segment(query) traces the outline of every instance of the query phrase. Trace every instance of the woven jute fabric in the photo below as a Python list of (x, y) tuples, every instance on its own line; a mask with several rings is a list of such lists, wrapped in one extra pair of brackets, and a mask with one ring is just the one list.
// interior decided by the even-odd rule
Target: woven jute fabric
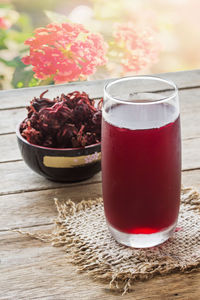
[(78, 266), (79, 271), (84, 271), (90, 273), (93, 278), (105, 280), (110, 283), (110, 288), (122, 289), (125, 292), (129, 290), (136, 280), (147, 280), (157, 274), (166, 274), (174, 272), (187, 272), (195, 269), (200, 266), (200, 197), (198, 193), (191, 188), (182, 188), (181, 197), (181, 204), (176, 233), (170, 239), (161, 245), (152, 248), (142, 249), (135, 249), (121, 245), (114, 240), (108, 230), (104, 216), (103, 203), (102, 199), (83, 201), (77, 204), (69, 200), (65, 204), (60, 204), (56, 201), (58, 212), (58, 217), (56, 221), (57, 226), (52, 236), (52, 241), (54, 246), (64, 246), (70, 260)]
[(147, 280), (158, 274), (163, 275), (175, 272), (189, 272), (196, 269), (200, 266), (200, 197), (198, 193), (191, 188), (182, 188), (181, 197), (181, 204), (177, 229), (172, 237), (162, 245), (151, 248), (143, 249), (135, 249), (121, 245), (114, 240), (108, 230), (104, 216), (103, 203), (102, 199), (83, 201), (77, 204), (69, 200), (63, 204), (57, 201), (58, 217), (56, 221), (56, 228), (51, 236), (51, 240), (54, 246), (63, 246), (71, 262), (77, 265), (79, 271), (84, 271), (92, 275), (92, 279), (100, 279), (110, 283), (110, 288), (121, 290), (125, 293), (131, 288), (136, 280)]

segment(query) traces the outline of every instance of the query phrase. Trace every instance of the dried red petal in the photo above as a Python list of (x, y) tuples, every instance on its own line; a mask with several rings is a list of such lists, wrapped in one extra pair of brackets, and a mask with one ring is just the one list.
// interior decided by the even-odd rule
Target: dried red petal
[(101, 120), (102, 116), (101, 112), (102, 98), (95, 108), (95, 101), (89, 98), (89, 96), (84, 92), (75, 91), (66, 95), (62, 94), (52, 100), (43, 97), (48, 91), (44, 91), (39, 98), (34, 97), (27, 108), (28, 112), (28, 116), (22, 123), (20, 127), (20, 131), (23, 137), (31, 143), (47, 147), (61, 148), (82, 147), (100, 142), (101, 140)]

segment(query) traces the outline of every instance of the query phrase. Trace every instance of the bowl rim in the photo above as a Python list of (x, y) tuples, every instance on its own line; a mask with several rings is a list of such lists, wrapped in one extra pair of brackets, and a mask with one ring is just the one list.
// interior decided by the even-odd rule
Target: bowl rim
[(56, 151), (57, 150), (62, 151), (66, 151), (81, 150), (93, 148), (94, 146), (98, 146), (101, 145), (101, 142), (95, 143), (97, 144), (88, 145), (84, 147), (72, 148), (57, 148), (41, 146), (34, 144), (33, 144), (29, 142), (24, 138), (23, 137), (20, 132), (20, 125), (21, 125), (23, 121), (21, 123), (20, 121), (16, 127), (16, 131), (15, 129), (17, 137), (23, 142), (31, 146), (39, 149), (50, 150)]

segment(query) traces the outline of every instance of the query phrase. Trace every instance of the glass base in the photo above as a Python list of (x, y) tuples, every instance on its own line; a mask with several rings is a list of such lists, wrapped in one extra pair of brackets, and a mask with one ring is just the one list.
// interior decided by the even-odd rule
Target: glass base
[(150, 234), (132, 234), (126, 233), (119, 231), (114, 228), (107, 222), (108, 228), (115, 240), (121, 244), (132, 247), (137, 248), (146, 248), (155, 246), (160, 244), (166, 241), (173, 233), (176, 227), (176, 221), (175, 223), (164, 230), (156, 233)]

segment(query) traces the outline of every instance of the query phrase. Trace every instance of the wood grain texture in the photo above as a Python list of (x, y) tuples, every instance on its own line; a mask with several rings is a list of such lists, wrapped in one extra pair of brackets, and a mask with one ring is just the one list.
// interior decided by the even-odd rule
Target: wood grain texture
[(23, 121), (27, 114), (25, 108), (21, 108), (21, 109), (4, 110), (0, 111), (0, 134), (4, 134), (11, 133), (15, 132), (16, 128), (17, 125), (22, 121)]
[[(5, 195), (0, 196), (0, 209), (1, 213), (0, 224), (0, 231), (8, 230), (8, 228), (12, 228), (36, 226), (52, 223), (57, 213), (56, 208), (54, 202), (54, 198), (56, 198), (60, 201), (65, 201), (70, 199), (76, 203), (84, 199), (86, 200), (91, 199), (97, 198), (102, 196), (102, 189), (101, 182), (97, 183), (92, 183), (88, 185), (81, 185), (71, 186), (60, 188), (52, 188), (47, 190)], [(193, 171), (188, 171), (182, 172), (182, 181), (185, 186), (195, 186), (200, 193), (200, 170)]]
[[(108, 289), (108, 284), (97, 282), (88, 277), (86, 273), (81, 274), (77, 272), (77, 268), (66, 261), (62, 248), (54, 248), (48, 244), (22, 236), (16, 233), (0, 233), (1, 255), (0, 292), (0, 300), (11, 299), (52, 299), (60, 300), (64, 299), (75, 300), (105, 299), (112, 300), (116, 299), (157, 300), (198, 300), (200, 289), (199, 283), (200, 279), (200, 273), (182, 274), (174, 274), (166, 276), (158, 276), (146, 282), (136, 282), (132, 293), (122, 296), (118, 293), (113, 292)], [(46, 231), (48, 228), (41, 227), (37, 229)]]
[[(200, 168), (200, 137), (196, 137), (198, 138), (191, 138), (183, 140), (182, 145), (183, 158), (183, 162), (182, 166), (184, 170), (189, 169), (196, 168)], [(0, 159), (0, 163), (7, 162), (15, 162), (15, 160), (22, 160), (22, 158), (20, 152), (18, 148), (17, 141), (15, 134), (11, 134), (7, 135), (4, 135), (0, 136), (0, 146), (1, 152)]]
[[(44, 91), (48, 89), (48, 97), (54, 97), (63, 93), (67, 93), (71, 92), (75, 90), (84, 91), (88, 93), (92, 97), (102, 97), (103, 93), (104, 84), (110, 80), (97, 80), (95, 81), (90, 81), (66, 84), (47, 86), (36, 87), (30, 88), (17, 89), (6, 91), (0, 91), (0, 109), (20, 107), (27, 106), (30, 101), (34, 96), (38, 96)], [(162, 78), (171, 80), (175, 82), (178, 88), (182, 88), (195, 87), (200, 86), (200, 70), (192, 70), (194, 71), (189, 71), (169, 73), (157, 74), (152, 76), (158, 76)]]
[(52, 188), (63, 187), (67, 186), (86, 185), (92, 182), (100, 182), (101, 178), (100, 172), (91, 178), (87, 180), (76, 183), (63, 183), (55, 182), (48, 180), (41, 176), (35, 173), (26, 165), (25, 165), (24, 161), (18, 161), (16, 162), (4, 163), (0, 164), (0, 195), (10, 193), (16, 193), (28, 191), (38, 190), (42, 190)]
[[(84, 299), (133, 299), (144, 300), (153, 299), (158, 300), (163, 299), (170, 300), (174, 299), (185, 300), (198, 300), (200, 293), (200, 273), (182, 274), (174, 274), (166, 276), (160, 276), (145, 282), (136, 282), (133, 292), (122, 297), (120, 294), (110, 291), (107, 284), (103, 283), (97, 282), (88, 277), (86, 273), (77, 273), (77, 268), (67, 262), (62, 248), (54, 248), (50, 245), (27, 237), (19, 234), (1, 230), (0, 235), (1, 262), (0, 283), (0, 299)], [(6, 229), (1, 226), (14, 227), (22, 227), (31, 232), (42, 232), (46, 233), (53, 229), (52, 224), (46, 224), (56, 216), (56, 210), (52, 198), (56, 196), (61, 200), (69, 197), (75, 201), (80, 201), (81, 197), (86, 199), (101, 195), (101, 184), (91, 184), (88, 190), (88, 186), (84, 186), (76, 188), (70, 187), (64, 189), (43, 191), (44, 192), (32, 192), (24, 194), (11, 195), (0, 197), (0, 209), (5, 215), (0, 221), (0, 229)], [(197, 186), (200, 192), (200, 171), (183, 172), (183, 180), (184, 184), (193, 185)]]
[[(73, 184), (60, 183), (52, 182), (35, 173), (22, 161), (12, 161), (14, 162), (0, 163), (0, 174), (2, 175), (0, 178), (0, 194), (15, 193), (23, 192), (27, 191), (40, 190), (51, 188), (63, 187), (77, 184)], [(184, 140), (182, 144), (183, 151), (182, 170), (195, 169), (200, 168), (200, 138)], [(17, 157), (17, 151), (13, 150), (13, 152), (8, 149), (6, 151), (5, 147), (2, 147), (5, 154), (1, 159), (3, 162), (3, 159), (8, 160), (14, 158), (20, 158), (20, 153)], [(100, 173), (89, 179), (78, 184), (83, 185), (94, 182), (101, 182), (101, 175)]]
[[(176, 274), (160, 277), (160, 276), (145, 282), (137, 282), (134, 287), (133, 293), (128, 294), (123, 297), (119, 294), (109, 291), (107, 284), (95, 282), (84, 273), (77, 273), (77, 268), (67, 263), (61, 248), (53, 248), (49, 245), (19, 235), (15, 233), (5, 234), (0, 234), (1, 242), (1, 256), (0, 293), (0, 299), (54, 299), (59, 300), (64, 299), (77, 300), (81, 299), (85, 300), (92, 299), (129, 299), (146, 300), (150, 299), (161, 300), (170, 300), (174, 299), (185, 300), (198, 300), (200, 289), (199, 283), (200, 279), (200, 273), (193, 273), (184, 275)], [(41, 226), (40, 230), (44, 229)]]
[(183, 141), (182, 144), (182, 169), (184, 170), (195, 169), (200, 168), (200, 138), (195, 138), (193, 139), (188, 139)]
[(1, 163), (4, 162), (16, 160), (22, 159), (19, 148), (18, 147), (16, 135), (15, 133), (11, 134), (5, 135), (0, 135), (0, 147), (1, 151), (0, 160)]
[(98, 198), (102, 196), (102, 190), (101, 183), (87, 185), (71, 186), (62, 188), (48, 189), (49, 190), (31, 192), (15, 194), (0, 196), (0, 209), (1, 213), (0, 224), (0, 231), (6, 230), (10, 228), (26, 227), (35, 226), (52, 223), (57, 213), (56, 208), (54, 202), (54, 198), (56, 198), (60, 201), (65, 201), (71, 198), (74, 202), (78, 202), (84, 199), (87, 200), (93, 198)]
[[(133, 292), (124, 296), (109, 290), (107, 284), (96, 282), (85, 273), (77, 273), (77, 268), (67, 262), (62, 248), (55, 248), (50, 245), (10, 231), (9, 228), (20, 228), (33, 232), (41, 231), (48, 232), (53, 229), (53, 220), (57, 214), (53, 198), (57, 198), (61, 201), (70, 198), (76, 202), (86, 199), (102, 196), (101, 181), (101, 173), (86, 181), (70, 184), (57, 183), (49, 181), (31, 171), (20, 159), (20, 154), (17, 147), (15, 134), (9, 134), (15, 131), (16, 124), (26, 116), (25, 108), (19, 108), (26, 105), (28, 101), (37, 93), (44, 91), (45, 87), (0, 92), (0, 135), (0, 150), (1, 154), (0, 161), (0, 209), (1, 213), (0, 224), (0, 300), (42, 299), (59, 300), (65, 299), (74, 300), (106, 299), (111, 300), (115, 299), (154, 300), (200, 300), (200, 271), (189, 274), (173, 274), (166, 276), (160, 276), (145, 282), (137, 282), (134, 287)], [(190, 88), (200, 86), (200, 70), (165, 74), (160, 75), (176, 82), (179, 87), (184, 88), (180, 92), (181, 111), (183, 146), (183, 162), (182, 183), (187, 186), (195, 186), (200, 191), (200, 92), (200, 88)], [(50, 86), (51, 96), (59, 94), (66, 88), (67, 92), (79, 89), (91, 93), (92, 97), (101, 97), (104, 81), (98, 81), (95, 87), (93, 82), (88, 82), (77, 84)]]
[[(183, 139), (200, 136), (200, 128), (199, 124), (200, 120), (200, 88), (198, 89), (189, 89), (180, 91), (179, 93), (181, 108), (182, 132)], [(26, 108), (17, 108), (19, 109), (3, 110), (0, 111), (0, 134), (3, 134), (15, 132), (16, 127), (26, 116)]]

